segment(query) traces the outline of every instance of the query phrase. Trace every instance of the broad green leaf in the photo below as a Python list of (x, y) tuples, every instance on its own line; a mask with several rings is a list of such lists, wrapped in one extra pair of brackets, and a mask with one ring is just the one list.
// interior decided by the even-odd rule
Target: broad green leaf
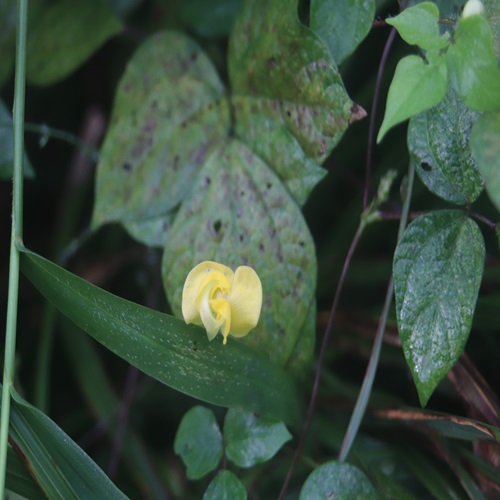
[(396, 306), (399, 332), (405, 357), (414, 379), (422, 406), (426, 404), (438, 384), (453, 366), (464, 349), (470, 330), (484, 265), (485, 249), (481, 233), (475, 222), (459, 211), (441, 210), (419, 217), (408, 226), (396, 249), (393, 269), (394, 275)]
[(15, 41), (17, 10), (17, 2), (14, 0), (5, 0), (0, 3), (0, 54), (2, 55), (0, 58), (0, 90), (10, 75), (14, 64), (15, 54)]
[(437, 5), (432, 2), (423, 2), (404, 10), (399, 15), (387, 19), (386, 22), (395, 27), (400, 35), (408, 44), (417, 45), (425, 50), (435, 50), (447, 47), (450, 43), (448, 39), (440, 34), (438, 22), (439, 18), (439, 11)]
[(93, 54), (103, 43), (121, 30), (122, 26), (120, 21), (102, 0), (58, 0), (46, 4), (41, 13), (30, 26), (27, 44), (27, 59), (26, 68), (27, 80), (32, 84), (43, 86), (55, 83), (66, 77), (75, 70)]
[(212, 64), (196, 43), (180, 33), (164, 32), (150, 37), (134, 54), (120, 83), (116, 96), (110, 126), (102, 148), (96, 182), (96, 203), (94, 209), (94, 225), (113, 220), (133, 222), (149, 219), (148, 225), (155, 225), (155, 219), (163, 220), (171, 210), (183, 200), (189, 190), (211, 147), (226, 135), (229, 123), (228, 105), (223, 96), (223, 87)]
[(223, 431), (224, 435), (225, 452), (228, 459), (240, 467), (251, 467), (257, 464), (271, 459), (287, 441), (289, 441), (292, 437), (283, 423), (261, 417), (249, 412), (237, 409), (229, 409), (225, 418)]
[(215, 469), (217, 466), (222, 456), (222, 435), (212, 410), (201, 406), (195, 406), (188, 411), (184, 416), (181, 421), (174, 440), (174, 450), (177, 455), (180, 455), (187, 468), (187, 475), (188, 479), (199, 479)]
[(463, 101), (471, 108), (482, 111), (490, 111), (500, 109), (500, 73), (494, 53), (492, 32), (487, 20), (478, 14), (461, 20), (454, 36), (454, 42), (450, 46), (446, 55), (449, 77), (451, 83)]
[(311, 473), (305, 482), (301, 490), (299, 500), (323, 500), (326, 498), (335, 498), (335, 500), (361, 500), (376, 499), (377, 495), (373, 486), (365, 474), (355, 466), (349, 464), (332, 461), (324, 464), (320, 466)]
[(469, 205), (476, 200), (483, 190), (482, 180), (471, 154), (469, 146), (469, 137), (473, 125), (479, 114), (465, 106), (451, 87), (445, 97), (439, 104), (411, 118), (408, 130), (408, 145), (409, 151), (417, 166), (417, 173), (429, 190), (448, 201), (460, 205)]
[[(278, 154), (270, 158), (267, 153), (269, 146), (260, 151), (261, 143), (269, 144), (269, 132), (274, 133), (274, 151), (286, 151), (292, 139), (285, 132), (290, 133), (308, 158), (318, 164), (322, 163), (340, 139), (349, 123), (364, 116), (364, 111), (352, 103), (348, 97), (336, 66), (327, 48), (315, 34), (299, 22), (297, 15), (297, 0), (255, 0), (247, 1), (235, 24), (229, 46), (229, 76), (233, 93), (232, 100), (236, 125), (236, 135), (256, 153), (269, 163), (284, 183), (288, 185), (287, 173), (290, 154)], [(301, 192), (289, 187), (297, 201), (306, 198), (311, 188)], [(307, 163), (304, 167), (304, 176), (311, 176)], [(295, 145), (293, 150), (300, 151)]]
[(481, 116), (474, 125), (471, 136), (471, 147), (473, 155), (476, 161), (477, 167), (484, 179), (486, 190), (490, 198), (500, 212), (500, 113), (496, 113), (488, 113)]
[(12, 396), (10, 420), (10, 436), (17, 451), (48, 498), (62, 498), (67, 499), (94, 498), (125, 499), (125, 495), (117, 489), (111, 481), (80, 447), (51, 420), (39, 410), (26, 402), (12, 389)]
[(434, 65), (428, 64), (420, 57), (412, 55), (403, 58), (399, 62), (389, 89), (384, 118), (376, 142), (380, 142), (388, 130), (395, 125), (439, 103), (446, 93), (447, 85), (447, 72), (445, 63)]
[(228, 470), (225, 470), (218, 473), (216, 477), (212, 481), (208, 487), (203, 497), (203, 500), (247, 500), (247, 494), (244, 486), (241, 482), (235, 475), (235, 474)]
[(210, 38), (221, 37), (227, 37), (230, 33), (236, 17), (243, 4), (243, 0), (184, 0), (178, 3), (179, 15), (181, 21), (199, 36)]
[(339, 64), (354, 51), (370, 31), (375, 15), (375, 2), (371, 0), (312, 0), (310, 7), (310, 29), (325, 42), (334, 60)]
[[(284, 365), (290, 357), (300, 335), (314, 337), (314, 325), (309, 323), (307, 330), (302, 331), (315, 292), (316, 268), (314, 244), (299, 208), (279, 180), (262, 160), (237, 140), (230, 140), (209, 155), (192, 188), (191, 194), (183, 203), (171, 228), (163, 258), (163, 275), (169, 301), (177, 315), (181, 315), (181, 299), (184, 282), (189, 271), (201, 261), (214, 260), (235, 269), (242, 264), (253, 267), (261, 279), (263, 290), (263, 304), (259, 325), (245, 337), (235, 340), (251, 346), (277, 364)], [(304, 357), (309, 361), (313, 353), (309, 351)]]
[(226, 407), (239, 407), (287, 422), (295, 422), (299, 419), (300, 408), (296, 390), (291, 379), (282, 370), (240, 343), (229, 340), (226, 346), (216, 341), (210, 343), (202, 329), (192, 325), (187, 325), (180, 319), (148, 309), (115, 296), (93, 285), (29, 251), (23, 250), (21, 262), (23, 272), (44, 295), (52, 303), (74, 322), (113, 352), (154, 378), (175, 389), (207, 402)]
[[(12, 178), (13, 172), (14, 140), (12, 122), (12, 115), (7, 109), (2, 101), (0, 99), (0, 178)], [(33, 168), (25, 152), (23, 164), (25, 178), (33, 178), (35, 174), (34, 173)]]

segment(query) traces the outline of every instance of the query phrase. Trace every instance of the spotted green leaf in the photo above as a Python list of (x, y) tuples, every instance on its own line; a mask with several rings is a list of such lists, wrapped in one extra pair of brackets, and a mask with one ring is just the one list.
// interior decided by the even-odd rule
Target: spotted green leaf
[(438, 384), (454, 365), (464, 348), (470, 331), (483, 270), (485, 254), (484, 240), (477, 225), (461, 211), (443, 210), (421, 216), (409, 225), (396, 249), (393, 267), (398, 328), (406, 360), (414, 379), (422, 406), (426, 404)]
[(500, 212), (500, 113), (495, 113), (487, 113), (481, 116), (474, 126), (471, 137), (471, 148), (479, 170), (484, 178), (486, 190), (490, 198)]
[(215, 469), (222, 455), (222, 435), (212, 410), (201, 406), (195, 406), (188, 411), (183, 417), (181, 421), (174, 440), (174, 449), (175, 453), (181, 456), (183, 461), (187, 468), (186, 476), (190, 479), (199, 479)]
[(349, 464), (332, 461), (324, 464), (315, 469), (308, 477), (303, 486), (300, 493), (299, 500), (323, 500), (326, 498), (335, 498), (335, 500), (373, 500), (377, 498), (376, 491), (367, 476), (355, 466)]
[(481, 176), (472, 157), (469, 146), (469, 138), (473, 124), (478, 117), (478, 113), (470, 109), (461, 101), (453, 90), (449, 89), (444, 99), (437, 105), (411, 118), (408, 130), (408, 145), (409, 151), (417, 166), (417, 173), (429, 190), (448, 201), (460, 205), (469, 205), (476, 200), (483, 190), (483, 184)]
[(223, 434), (224, 436), (225, 452), (228, 459), (239, 467), (251, 467), (259, 463), (265, 462), (273, 457), (285, 443), (292, 438), (286, 427), (282, 422), (260, 417), (252, 413), (237, 409), (229, 409), (225, 417)]
[[(229, 55), (229, 74), (233, 95), (232, 99), (236, 125), (235, 130), (240, 139), (272, 166), (300, 204), (306, 199), (312, 187), (323, 175), (318, 167), (330, 153), (351, 121), (364, 117), (364, 111), (353, 105), (346, 92), (334, 61), (324, 43), (297, 19), (297, 0), (256, 0), (247, 1), (235, 24), (230, 42)], [(289, 177), (296, 178), (298, 172), (301, 177), (317, 177), (303, 185), (290, 185)], [(304, 163), (304, 156), (311, 160)]]
[[(314, 296), (316, 275), (316, 263), (313, 242), (299, 208), (270, 168), (239, 140), (230, 140), (212, 151), (194, 183), (191, 193), (184, 201), (171, 228), (163, 259), (163, 275), (169, 300), (176, 314), (181, 316), (181, 295), (186, 276), (195, 265), (204, 260), (214, 260), (235, 269), (238, 265), (248, 265), (254, 268), (261, 279), (263, 290), (262, 311), (258, 326), (245, 337), (234, 341), (250, 345), (280, 365), (284, 365), (291, 355), (300, 336), (314, 336), (313, 325), (301, 332)], [(312, 354), (312, 350), (303, 353), (305, 360), (310, 361)], [(313, 341), (307, 348), (312, 349)]]
[(185, 197), (208, 152), (215, 142), (219, 141), (227, 134), (228, 120), (228, 105), (223, 96), (223, 87), (212, 64), (195, 42), (180, 33), (162, 32), (150, 38), (141, 46), (131, 59), (117, 91), (111, 122), (102, 150), (96, 182), (96, 203), (94, 209), (94, 225), (113, 220), (141, 222), (148, 219), (148, 226), (154, 225), (157, 218), (162, 219)]
[(28, 52), (26, 69), (27, 79), (30, 83), (43, 86), (57, 82), (69, 75), (91, 56), (104, 42), (121, 30), (122, 26), (120, 21), (103, 0), (58, 0), (53, 2), (48, 2), (40, 9), (34, 21), (30, 23), (27, 45)]

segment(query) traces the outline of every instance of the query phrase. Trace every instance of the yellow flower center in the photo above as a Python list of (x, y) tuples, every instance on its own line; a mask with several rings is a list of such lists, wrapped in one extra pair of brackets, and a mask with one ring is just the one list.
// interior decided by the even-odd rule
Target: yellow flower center
[(223, 343), (227, 343), (227, 337), (229, 333), (231, 324), (231, 308), (227, 298), (231, 290), (229, 280), (222, 273), (215, 271), (210, 271), (200, 284), (200, 291), (196, 299), (196, 305), (197, 309), (210, 337), (214, 336), (223, 328), (222, 332), (224, 339)]
[(206, 261), (195, 266), (187, 276), (182, 295), (182, 313), (186, 322), (202, 325), (206, 328), (208, 339), (211, 340), (221, 331), (224, 338), (223, 344), (226, 344), (228, 335), (243, 337), (258, 324), (262, 302), (262, 287), (259, 277), (253, 269), (247, 266), (240, 266), (234, 272), (226, 266), (212, 261)]

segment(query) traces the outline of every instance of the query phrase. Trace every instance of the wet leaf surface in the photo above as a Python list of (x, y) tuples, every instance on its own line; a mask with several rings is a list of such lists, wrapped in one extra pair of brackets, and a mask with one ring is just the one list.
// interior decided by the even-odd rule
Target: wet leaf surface
[(484, 241), (477, 224), (460, 211), (442, 210), (419, 217), (408, 226), (395, 252), (394, 263), (395, 291), (398, 327), (404, 353), (415, 382), (421, 403), (424, 407), (438, 384), (454, 365), (464, 348), (470, 332), (476, 302), (483, 271), (485, 252)]

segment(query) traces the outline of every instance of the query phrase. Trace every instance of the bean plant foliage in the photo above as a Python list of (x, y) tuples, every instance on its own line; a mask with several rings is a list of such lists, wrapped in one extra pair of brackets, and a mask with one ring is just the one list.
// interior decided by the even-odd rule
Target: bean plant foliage
[[(7, 1), (0, 4), (0, 203), (13, 196), (10, 274), (0, 437), (0, 487), (26, 498), (410, 498), (494, 498), (499, 495), (500, 413), (497, 365), (500, 175), (500, 7), (497, 0), (455, 0), (396, 2), (368, 0), (57, 0)], [(262, 284), (262, 306), (258, 324), (246, 336), (208, 339), (204, 328), (183, 321), (183, 288), (188, 273), (203, 260), (254, 268)], [(19, 289), (15, 276), (18, 268), (44, 300), (23, 280)], [(7, 235), (11, 217), (0, 220)], [(18, 112), (23, 105), (26, 124)]]

